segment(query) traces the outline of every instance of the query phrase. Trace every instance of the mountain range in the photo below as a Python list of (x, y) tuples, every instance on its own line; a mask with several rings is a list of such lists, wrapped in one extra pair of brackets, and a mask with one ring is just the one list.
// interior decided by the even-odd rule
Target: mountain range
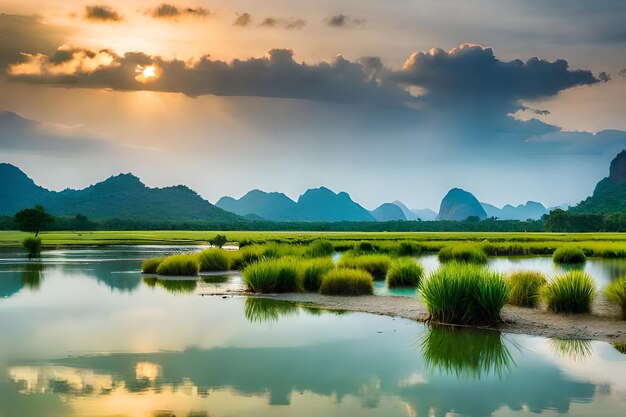
[[(304, 222), (372, 221), (416, 221), (449, 220), (458, 221), (473, 217), (480, 219), (494, 217), (505, 220), (537, 219), (550, 211), (540, 203), (532, 201), (517, 206), (507, 205), (501, 208), (479, 201), (472, 193), (458, 188), (451, 189), (442, 200), (438, 214), (429, 209), (410, 209), (400, 201), (387, 202), (370, 211), (356, 202), (345, 192), (337, 193), (325, 187), (306, 190), (296, 201), (279, 192), (267, 192), (255, 189), (238, 199), (226, 196), (219, 199), (216, 204), (212, 204), (184, 185), (159, 188), (148, 187), (132, 174), (120, 174), (80, 190), (67, 189), (59, 192), (49, 190), (38, 185), (17, 167), (9, 164), (0, 164), (0, 215), (12, 215), (21, 209), (41, 203), (50, 213), (61, 216), (73, 216), (79, 212), (93, 219), (138, 219), (156, 221), (189, 222), (197, 221), (212, 222), (244, 222), (248, 220), (258, 220)], [(611, 165), (609, 176), (598, 183), (593, 195), (571, 210), (587, 212), (626, 211), (626, 150), (617, 156)]]

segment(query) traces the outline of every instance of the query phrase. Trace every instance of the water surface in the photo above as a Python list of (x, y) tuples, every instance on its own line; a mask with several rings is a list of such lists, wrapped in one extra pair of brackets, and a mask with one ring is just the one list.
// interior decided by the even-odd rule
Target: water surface
[(45, 254), (41, 262), (27, 262), (17, 254), (0, 254), (0, 413), (1, 417), (58, 416), (446, 416), (505, 416), (530, 415), (623, 416), (626, 405), (626, 356), (611, 345), (601, 342), (552, 340), (538, 337), (428, 327), (411, 321), (358, 313), (342, 313), (302, 308), (288, 303), (242, 297), (198, 296), (198, 287), (222, 285), (238, 277), (208, 278), (209, 282), (184, 280), (154, 281), (141, 276), (139, 266), (144, 257), (190, 249), (166, 247), (64, 250)]

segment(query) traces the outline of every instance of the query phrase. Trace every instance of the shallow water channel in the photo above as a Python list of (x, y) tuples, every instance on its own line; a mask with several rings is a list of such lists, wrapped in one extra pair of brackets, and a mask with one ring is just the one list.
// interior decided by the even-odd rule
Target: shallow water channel
[[(360, 313), (343, 313), (298, 307), (289, 303), (245, 297), (199, 296), (200, 289), (241, 287), (240, 276), (210, 277), (200, 281), (173, 280), (166, 282), (144, 279), (138, 269), (143, 258), (192, 249), (168, 247), (110, 247), (112, 248), (45, 251), (41, 261), (28, 263), (19, 252), (0, 252), (0, 417), (59, 416), (451, 416), (497, 416), (528, 415), (623, 416), (626, 405), (626, 355), (610, 344), (590, 341), (545, 339), (540, 337), (430, 327), (410, 321)], [(524, 261), (497, 257), (489, 266), (498, 269), (554, 269), (550, 258), (534, 258)], [(590, 261), (585, 266), (601, 284), (626, 270), (618, 261)], [(436, 257), (422, 258), (427, 269), (436, 267)]]

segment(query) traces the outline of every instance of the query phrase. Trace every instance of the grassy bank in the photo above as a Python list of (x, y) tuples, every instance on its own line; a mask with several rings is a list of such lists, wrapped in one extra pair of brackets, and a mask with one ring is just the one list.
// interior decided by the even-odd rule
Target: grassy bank
[[(406, 241), (419, 245), (419, 251), (435, 252), (444, 247), (465, 244), (479, 245), (488, 256), (523, 255), (551, 255), (557, 249), (563, 246), (577, 246), (589, 257), (626, 257), (626, 234), (612, 233), (502, 233), (480, 232), (403, 232), (399, 233), (373, 232), (242, 232), (225, 232), (229, 241), (248, 244), (272, 242), (302, 245), (322, 237), (333, 245), (336, 250), (351, 250), (361, 241), (370, 242), (375, 252), (391, 253), (406, 250)], [(96, 231), (94, 232), (44, 232), (40, 234), (44, 248), (93, 245), (207, 245), (221, 231)], [(21, 243), (28, 233), (13, 231), (0, 231), (0, 247), (20, 247)]]

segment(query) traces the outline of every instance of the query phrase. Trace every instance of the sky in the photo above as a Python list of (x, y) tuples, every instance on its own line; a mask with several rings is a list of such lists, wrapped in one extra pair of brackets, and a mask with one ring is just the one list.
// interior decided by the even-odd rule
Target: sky
[(549, 206), (578, 202), (591, 194), (596, 183), (608, 173), (608, 163), (626, 144), (626, 4), (623, 0), (397, 0), (291, 1), (211, 0), (168, 1), (132, 0), (82, 1), (0, 0), (0, 160), (20, 167), (39, 184), (50, 189), (82, 188), (116, 174), (132, 172), (150, 187), (186, 184), (212, 203), (224, 195), (239, 197), (252, 189), (280, 191), (295, 199), (308, 188), (323, 186), (348, 193), (368, 209), (399, 199), (411, 208), (437, 208), (449, 188), (460, 187), (473, 193), (479, 200), (499, 206), (534, 200)]

